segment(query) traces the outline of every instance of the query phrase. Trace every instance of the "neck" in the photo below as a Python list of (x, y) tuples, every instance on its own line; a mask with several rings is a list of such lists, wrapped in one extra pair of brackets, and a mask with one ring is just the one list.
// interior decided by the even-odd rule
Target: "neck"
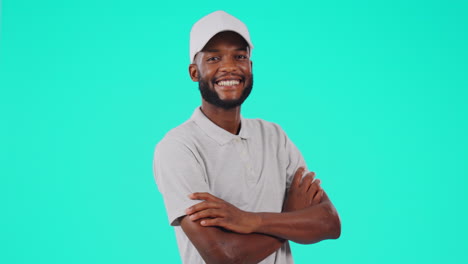
[(230, 109), (224, 109), (213, 105), (203, 100), (201, 108), (202, 112), (214, 123), (218, 126), (231, 133), (237, 135), (240, 129), (240, 120), (241, 122), (240, 113), (240, 106)]

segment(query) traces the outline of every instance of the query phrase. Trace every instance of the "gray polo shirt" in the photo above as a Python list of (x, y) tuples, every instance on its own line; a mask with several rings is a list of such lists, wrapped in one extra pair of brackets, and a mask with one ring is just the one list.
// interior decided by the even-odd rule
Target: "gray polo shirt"
[[(219, 127), (211, 121), (197, 108), (189, 120), (168, 132), (164, 138), (157, 144), (153, 163), (156, 182), (159, 190), (163, 196), (170, 224), (174, 226), (180, 253), (183, 263), (194, 264), (205, 263), (180, 226), (179, 219), (185, 215), (184, 210), (200, 201), (189, 200), (188, 195), (195, 192), (208, 192), (234, 205), (242, 210), (253, 212), (281, 212), (286, 191), (290, 184), (296, 170), (301, 166), (305, 166), (304, 160), (299, 151), (279, 126), (273, 123), (258, 119), (247, 119), (241, 118), (241, 129), (238, 135), (234, 135)], [(280, 264), (293, 263), (290, 250), (289, 243), (285, 243), (280, 249), (262, 261), (261, 264)]]

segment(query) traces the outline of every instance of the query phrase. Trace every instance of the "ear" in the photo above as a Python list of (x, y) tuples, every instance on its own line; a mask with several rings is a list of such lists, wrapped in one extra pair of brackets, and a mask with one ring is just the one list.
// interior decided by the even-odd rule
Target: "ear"
[(196, 64), (190, 64), (189, 67), (189, 72), (190, 78), (193, 80), (191, 81), (198, 82), (199, 80), (199, 75), (198, 68)]

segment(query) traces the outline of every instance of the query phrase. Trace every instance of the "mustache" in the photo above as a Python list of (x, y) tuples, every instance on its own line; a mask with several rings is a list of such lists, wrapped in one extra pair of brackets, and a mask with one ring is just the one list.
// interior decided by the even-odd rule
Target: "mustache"
[(220, 79), (228, 77), (235, 77), (239, 78), (243, 81), (245, 81), (246, 77), (244, 75), (232, 73), (226, 73), (228, 74), (224, 74), (220, 76), (214, 77), (212, 80), (212, 82), (215, 82), (219, 80)]

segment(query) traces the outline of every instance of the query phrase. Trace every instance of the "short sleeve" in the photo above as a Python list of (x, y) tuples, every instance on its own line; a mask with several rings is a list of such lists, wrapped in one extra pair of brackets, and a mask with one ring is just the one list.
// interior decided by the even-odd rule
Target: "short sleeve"
[(174, 139), (169, 139), (165, 138), (156, 146), (153, 163), (153, 169), (156, 182), (159, 190), (163, 197), (168, 217), (169, 223), (174, 226), (180, 225), (180, 217), (185, 215), (185, 210), (192, 205), (199, 203), (199, 201), (189, 199), (188, 195), (195, 192), (208, 192), (209, 190), (203, 171), (202, 167), (195, 155), (188, 146)]
[(304, 159), (301, 153), (297, 147), (295, 145), (289, 138), (283, 130), (281, 130), (283, 134), (284, 138), (285, 146), (285, 152), (287, 164), (286, 169), (287, 178), (286, 181), (286, 187), (288, 190), (290, 186), (293, 179), (294, 175), (298, 169), (298, 168), (303, 167), (307, 170), (307, 167)]

